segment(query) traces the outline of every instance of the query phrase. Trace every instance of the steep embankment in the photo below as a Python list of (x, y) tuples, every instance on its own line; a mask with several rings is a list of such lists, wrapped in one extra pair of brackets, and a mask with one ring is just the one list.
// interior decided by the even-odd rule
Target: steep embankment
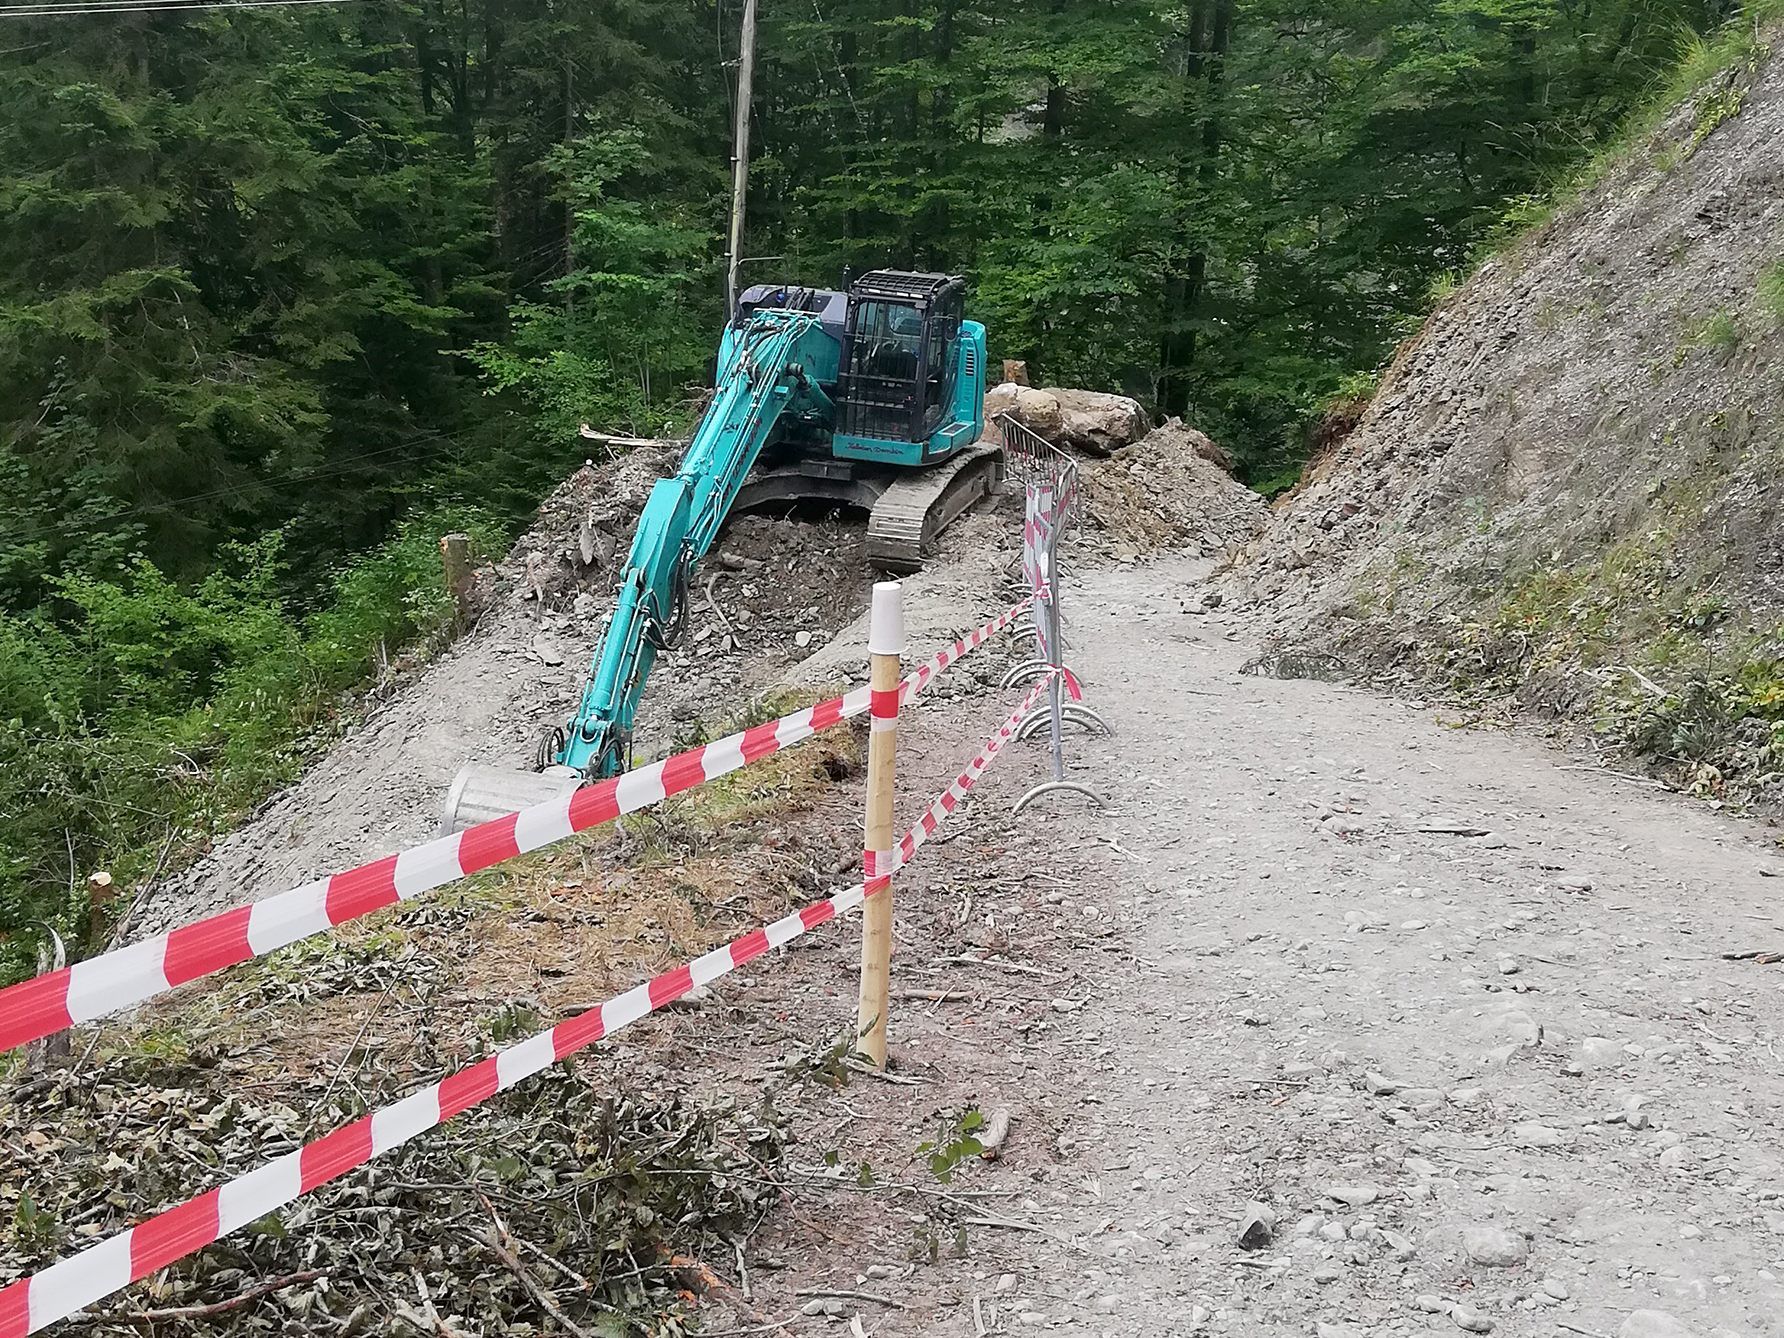
[[(573, 709), (640, 511), (654, 481), (673, 467), (674, 454), (650, 449), (580, 469), (553, 493), (505, 561), (478, 574), (484, 610), (475, 627), (435, 661), (401, 680), (307, 774), (189, 868), (156, 888), (134, 933), (166, 927), (434, 836), (444, 796), (455, 772), (468, 760), (525, 770), (543, 730), (564, 720)], [(833, 518), (793, 525), (745, 515), (727, 529), (719, 553), (696, 584), (696, 628), (678, 652), (664, 655), (651, 682), (652, 709), (640, 723), (640, 755), (658, 755), (749, 700), (855, 616), (865, 599), (861, 528)]]
[(1784, 48), (1774, 32), (1771, 48), (1751, 40), (1721, 48), (1727, 66), (1554, 219), (1484, 267), (1443, 306), (1397, 360), (1359, 428), (1309, 473), (1234, 573), (1236, 592), (1273, 618), (1275, 644), (1330, 651), (1348, 666), (1588, 722), (1610, 742), (1649, 755), (1702, 792), (1765, 788), (1784, 729), (1784, 554), (1778, 542), (1784, 435)]

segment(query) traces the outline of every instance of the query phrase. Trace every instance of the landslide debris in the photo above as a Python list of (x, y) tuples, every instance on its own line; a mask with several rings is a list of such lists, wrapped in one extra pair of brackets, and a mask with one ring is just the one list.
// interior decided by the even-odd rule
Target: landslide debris
[(1733, 54), (1726, 70), (1609, 166), (1579, 199), (1475, 274), (1432, 317), (1394, 363), (1355, 432), (1316, 461), (1230, 578), (1231, 592), (1268, 620), (1275, 645), (1332, 651), (1356, 670), (1515, 709), (1536, 709), (1647, 757), (1681, 782), (1713, 795), (1769, 785), (1784, 739), (1784, 555), (1778, 544), (1784, 481), (1784, 154), (1784, 62), (1776, 33)]
[(1231, 478), (1229, 457), (1205, 435), (1174, 418), (1139, 441), (1114, 451), (1107, 459), (1089, 464), (1085, 471), (1085, 514), (1093, 532), (1100, 532), (1101, 548), (1123, 557), (1167, 550), (1191, 551), (1200, 555), (1224, 555), (1253, 540), (1262, 528), (1268, 512), (1261, 496)]

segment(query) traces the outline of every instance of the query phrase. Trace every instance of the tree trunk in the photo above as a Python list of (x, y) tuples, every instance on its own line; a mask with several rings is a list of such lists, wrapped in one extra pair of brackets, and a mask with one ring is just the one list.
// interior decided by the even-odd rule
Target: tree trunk
[(1192, 215), (1205, 205), (1218, 178), (1223, 131), (1219, 113), (1225, 58), (1230, 46), (1235, 0), (1191, 0), (1186, 36), (1184, 104), (1196, 129), (1183, 137), (1184, 149), (1177, 161), (1179, 247), (1172, 248), (1173, 262), (1162, 283), (1164, 308), (1160, 346), (1159, 409), (1166, 416), (1184, 416), (1188, 410), (1192, 368), (1197, 352), (1196, 316), (1205, 294), (1209, 257), (1200, 244), (1183, 250), (1182, 235), (1188, 231)]
[[(563, 184), (564, 194), (562, 228), (562, 276), (568, 278), (574, 270), (574, 241), (576, 214), (573, 182), (568, 175), (568, 154), (574, 138), (575, 112), (574, 103), (573, 62), (566, 50), (563, 62), (563, 82), (562, 143), (566, 156), (566, 179)], [(567, 286), (564, 299), (566, 312), (574, 312), (574, 296)]]
[[(929, 113), (929, 146), (926, 156), (932, 177), (939, 179), (946, 172), (946, 157), (952, 145), (951, 122), (952, 91), (949, 77), (951, 70), (956, 0), (943, 0), (935, 27), (935, 61), (942, 75), (932, 91)], [(931, 206), (932, 217), (925, 248), (929, 265), (937, 270), (950, 267), (955, 260), (950, 234), (952, 222), (948, 199), (944, 196)]]

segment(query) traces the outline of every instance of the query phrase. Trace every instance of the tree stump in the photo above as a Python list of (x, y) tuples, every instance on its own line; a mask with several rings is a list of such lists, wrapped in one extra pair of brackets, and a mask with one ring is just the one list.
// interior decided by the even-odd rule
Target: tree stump
[(462, 632), (472, 619), (475, 578), (471, 562), (469, 536), (463, 533), (450, 533), (439, 539), (445, 587), (453, 603), (453, 626), (455, 632)]

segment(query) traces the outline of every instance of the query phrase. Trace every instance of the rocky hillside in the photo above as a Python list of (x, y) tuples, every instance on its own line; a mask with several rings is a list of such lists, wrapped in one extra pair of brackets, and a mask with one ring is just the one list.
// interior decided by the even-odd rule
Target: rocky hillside
[(1768, 45), (1749, 35), (1718, 50), (1720, 70), (1553, 219), (1481, 269), (1440, 308), (1398, 358), (1357, 430), (1310, 469), (1232, 574), (1233, 594), (1268, 618), (1276, 644), (1330, 653), (1343, 667), (1543, 712), (1593, 730), (1606, 743), (1641, 754), (1703, 793), (1766, 790), (1784, 750), (1784, 554), (1779, 524), (1784, 441), (1784, 32)]

